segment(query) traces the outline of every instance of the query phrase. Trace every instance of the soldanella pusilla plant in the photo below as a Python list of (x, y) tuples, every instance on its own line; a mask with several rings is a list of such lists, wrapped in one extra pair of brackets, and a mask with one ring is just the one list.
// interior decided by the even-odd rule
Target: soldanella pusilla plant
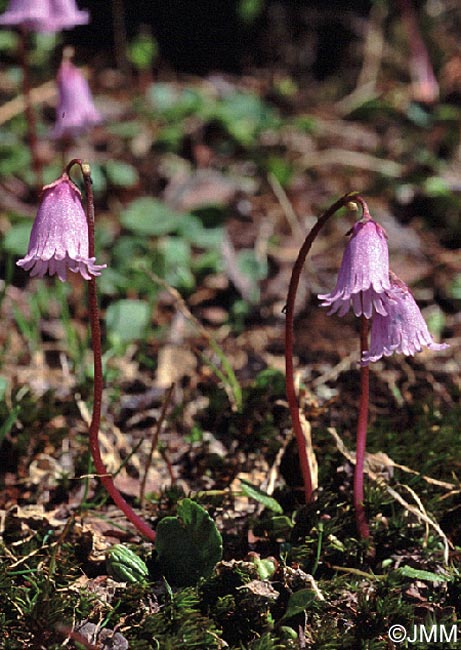
[[(96, 472), (103, 485), (115, 503), (143, 536), (154, 542), (156, 536), (154, 531), (132, 508), (126, 501), (115, 486), (112, 476), (108, 473), (102, 459), (98, 443), (103, 389), (103, 378), (100, 327), (96, 280), (107, 265), (96, 264), (94, 238), (94, 207), (90, 166), (77, 158), (69, 163), (61, 176), (56, 180), (42, 189), (38, 210), (32, 229), (27, 254), (16, 263), (34, 276), (41, 278), (47, 275), (57, 275), (62, 282), (66, 282), (68, 271), (78, 274), (88, 283), (88, 305), (94, 366), (94, 385), (92, 417), (89, 430), (89, 445)], [(86, 214), (83, 206), (81, 192), (71, 179), (70, 172), (73, 167), (80, 168), (84, 182), (86, 198)]]
[(448, 344), (435, 342), (408, 286), (390, 270), (386, 230), (371, 217), (367, 204), (360, 195), (353, 192), (342, 197), (321, 216), (310, 232), (301, 248), (293, 270), (287, 299), (285, 344), (286, 362), (286, 388), (294, 430), (296, 435), (306, 501), (310, 502), (315, 497), (311, 466), (300, 416), (294, 382), (293, 349), (294, 304), (302, 270), (306, 257), (317, 235), (327, 220), (346, 204), (355, 209), (361, 207), (361, 217), (347, 234), (348, 240), (343, 256), (336, 284), (332, 291), (318, 296), (321, 307), (329, 307), (329, 314), (342, 317), (352, 309), (355, 316), (360, 319), (360, 392), (359, 396), (355, 468), (354, 473), (354, 504), (357, 529), (361, 538), (368, 539), (370, 534), (364, 506), (364, 466), (368, 417), (369, 389), (369, 365), (393, 354), (413, 355), (425, 348), (435, 351), (445, 350)]

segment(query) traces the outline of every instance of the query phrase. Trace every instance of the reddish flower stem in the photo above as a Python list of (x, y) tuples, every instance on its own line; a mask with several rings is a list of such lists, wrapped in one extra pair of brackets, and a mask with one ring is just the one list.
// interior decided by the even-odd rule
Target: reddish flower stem
[[(123, 497), (115, 485), (112, 477), (107, 471), (101, 456), (98, 439), (101, 415), (103, 380), (101, 336), (96, 280), (93, 276), (88, 282), (88, 287), (90, 322), (94, 365), (94, 393), (92, 417), (89, 432), (90, 449), (96, 471), (103, 485), (115, 503), (139, 532), (152, 541), (155, 541), (156, 533), (132, 508)], [(91, 174), (89, 165), (75, 158), (67, 166), (66, 171), (69, 175), (70, 168), (76, 163), (80, 166), (84, 181), (87, 200), (87, 217), (89, 240), (89, 258), (94, 257), (95, 253), (94, 234), (94, 205)]]
[(29, 34), (28, 30), (24, 28), (20, 30), (19, 41), (19, 53), (22, 72), (23, 77), (22, 82), (26, 121), (27, 123), (27, 137), (32, 160), (32, 165), (35, 177), (35, 188), (38, 193), (43, 184), (42, 171), (42, 165), (38, 151), (38, 142), (36, 128), (36, 118), (34, 109), (31, 99), (31, 90), (29, 68), (28, 52)]
[[(356, 452), (356, 459), (354, 475), (354, 490), (353, 499), (357, 529), (361, 538), (368, 539), (370, 534), (364, 508), (364, 460), (365, 456), (368, 416), (369, 394), (369, 365), (361, 366), (360, 375), (360, 392), (359, 413), (357, 429)], [(369, 322), (363, 315), (360, 318), (360, 347), (361, 359), (363, 352), (368, 351), (368, 338)]]
[(330, 217), (338, 210), (352, 200), (358, 200), (356, 191), (343, 196), (322, 214), (307, 236), (300, 250), (292, 271), (285, 310), (286, 317), (285, 334), (285, 343), (286, 391), (293, 428), (296, 438), (300, 464), (303, 480), (306, 504), (312, 500), (313, 492), (312, 478), (306, 450), (306, 443), (299, 415), (299, 407), (294, 382), (293, 350), (294, 342), (294, 312), (296, 295), (303, 266), (308, 253), (318, 233)]
[(412, 0), (399, 0), (402, 24), (407, 33), (410, 50), (409, 64), (413, 85), (414, 100), (430, 104), (432, 104), (438, 100), (439, 96), (439, 86), (433, 70), (429, 54), (419, 28), (417, 14)]

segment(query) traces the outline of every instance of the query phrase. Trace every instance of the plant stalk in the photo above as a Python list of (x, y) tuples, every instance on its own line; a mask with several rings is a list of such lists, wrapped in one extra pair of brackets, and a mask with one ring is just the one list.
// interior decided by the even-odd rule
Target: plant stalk
[(410, 73), (412, 80), (414, 100), (428, 104), (434, 104), (439, 98), (439, 86), (433, 70), (429, 54), (419, 28), (417, 14), (412, 0), (399, 0), (402, 24), (407, 33), (408, 41), (410, 50), (409, 63)]
[(306, 450), (305, 438), (300, 419), (298, 402), (294, 382), (293, 348), (294, 344), (294, 312), (296, 295), (303, 266), (310, 249), (320, 230), (334, 213), (349, 202), (355, 200), (358, 192), (350, 192), (342, 197), (322, 214), (307, 236), (299, 252), (293, 268), (289, 286), (285, 311), (286, 316), (285, 333), (285, 345), (286, 391), (292, 423), (296, 438), (304, 488), (305, 500), (308, 504), (313, 498), (313, 486), (310, 467)]
[[(139, 532), (152, 541), (155, 541), (156, 533), (132, 508), (123, 497), (115, 485), (112, 477), (107, 471), (101, 456), (98, 439), (101, 415), (103, 380), (101, 337), (96, 279), (92, 276), (88, 283), (88, 288), (90, 323), (94, 364), (93, 409), (89, 432), (90, 449), (96, 471), (103, 485), (115, 503)], [(88, 164), (76, 159), (71, 161), (66, 168), (67, 174), (73, 164), (78, 164), (81, 169), (84, 181), (87, 201), (87, 217), (89, 240), (89, 257), (95, 257), (94, 228), (94, 204), (90, 168)]]
[[(353, 500), (355, 512), (355, 517), (358, 533), (362, 539), (368, 539), (370, 536), (369, 528), (364, 509), (364, 460), (365, 456), (368, 416), (369, 394), (369, 365), (361, 366), (360, 373), (360, 396), (356, 446), (356, 459), (354, 475), (354, 489)], [(369, 323), (365, 316), (361, 314), (360, 321), (360, 357), (362, 358), (363, 353), (368, 350), (368, 337)]]

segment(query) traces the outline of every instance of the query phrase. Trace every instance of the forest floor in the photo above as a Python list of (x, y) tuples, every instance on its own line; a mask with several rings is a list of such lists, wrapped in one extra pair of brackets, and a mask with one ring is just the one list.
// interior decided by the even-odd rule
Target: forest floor
[[(407, 77), (405, 53), (396, 42), (377, 76), (353, 89), (339, 76), (307, 86), (287, 71), (258, 70), (239, 76), (181, 77), (159, 72), (156, 79), (136, 75), (129, 84), (120, 72), (100, 69), (93, 81), (96, 101), (106, 116), (105, 123), (60, 150), (48, 137), (53, 99), (42, 73), (39, 133), (46, 183), (61, 175), (61, 157), (88, 159), (92, 169), (96, 202), (96, 259), (107, 266), (98, 281), (102, 317), (105, 384), (100, 442), (103, 458), (121, 493), (154, 527), (197, 503), (198, 529), (178, 518), (185, 534), (172, 540), (179, 558), (203, 543), (203, 565), (191, 579), (191, 567), (167, 568), (152, 543), (144, 541), (114, 506), (95, 477), (87, 442), (92, 403), (92, 363), (85, 281), (73, 275), (65, 285), (54, 278), (31, 279), (14, 263), (25, 254), (35, 207), (22, 112), (3, 124), (4, 156), (0, 162), (1, 300), (0, 435), (1, 451), (0, 646), (6, 650), (27, 648), (172, 649), (363, 649), (457, 647), (461, 589), (461, 457), (459, 449), (461, 343), (460, 182), (461, 87), (455, 46), (445, 33), (447, 48), (440, 99), (429, 106), (415, 101)], [(391, 268), (410, 286), (436, 340), (449, 342), (448, 350), (387, 358), (372, 365), (365, 506), (372, 537), (366, 542), (358, 537), (351, 500), (359, 390), (359, 324), (353, 316), (327, 316), (316, 295), (333, 289), (346, 237), (358, 214), (346, 209), (330, 222), (313, 247), (301, 279), (295, 319), (295, 369), (301, 407), (319, 468), (315, 499), (306, 506), (284, 385), (284, 308), (291, 271), (301, 243), (318, 216), (342, 194), (357, 189), (388, 234)], [(113, 565), (109, 550), (121, 543), (146, 563), (147, 573)], [(2, 71), (6, 99), (14, 97), (14, 74)]]

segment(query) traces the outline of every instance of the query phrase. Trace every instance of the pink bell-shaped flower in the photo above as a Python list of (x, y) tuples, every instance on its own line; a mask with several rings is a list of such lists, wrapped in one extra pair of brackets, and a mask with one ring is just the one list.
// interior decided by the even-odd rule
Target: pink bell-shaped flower
[(53, 137), (74, 136), (79, 134), (93, 126), (102, 122), (102, 116), (95, 106), (88, 83), (82, 73), (68, 58), (64, 58), (60, 66), (57, 77), (59, 96), (58, 105), (56, 111), (56, 123), (52, 131)]
[(56, 28), (52, 31), (63, 29), (71, 29), (76, 26), (86, 24), (89, 22), (89, 15), (88, 11), (83, 11), (78, 9), (75, 0), (50, 0), (52, 19)]
[(335, 289), (330, 293), (317, 296), (322, 301), (321, 306), (331, 306), (329, 314), (337, 312), (339, 316), (344, 316), (347, 312), (351, 303), (356, 316), (363, 315), (369, 319), (374, 311), (384, 316), (387, 312), (383, 300), (384, 292), (390, 288), (389, 275), (389, 259), (386, 233), (382, 227), (367, 215), (365, 218), (355, 224), (351, 232), (351, 236), (343, 256)]
[(434, 350), (443, 350), (450, 346), (444, 343), (440, 344), (434, 342), (433, 338), (408, 286), (399, 279), (395, 274), (391, 273), (391, 289), (385, 292), (383, 301), (388, 315), (376, 313), (373, 318), (370, 340), (370, 349), (363, 354), (361, 364), (366, 365), (370, 362), (375, 362), (384, 356), (390, 356), (395, 352), (409, 356), (421, 351), (425, 347)]
[(46, 274), (52, 275), (57, 274), (61, 281), (65, 281), (67, 269), (75, 273), (80, 273), (84, 279), (89, 280), (93, 276), (99, 276), (101, 271), (107, 265), (96, 265), (94, 257), (89, 257), (88, 225), (81, 201), (81, 194), (79, 190), (71, 181), (65, 172), (60, 178), (43, 188), (37, 214), (32, 229), (27, 255), (16, 263), (34, 276), (42, 277)]
[(10, 26), (20, 26), (33, 31), (44, 31), (44, 27), (51, 20), (50, 9), (50, 0), (11, 0), (4, 14), (0, 16), (0, 24)]
[(87, 11), (79, 11), (74, 0), (10, 0), (8, 7), (4, 14), (0, 18), (0, 25), (20, 27), (33, 31), (40, 32), (55, 32), (65, 29), (71, 29), (78, 25), (89, 23), (89, 15)]

